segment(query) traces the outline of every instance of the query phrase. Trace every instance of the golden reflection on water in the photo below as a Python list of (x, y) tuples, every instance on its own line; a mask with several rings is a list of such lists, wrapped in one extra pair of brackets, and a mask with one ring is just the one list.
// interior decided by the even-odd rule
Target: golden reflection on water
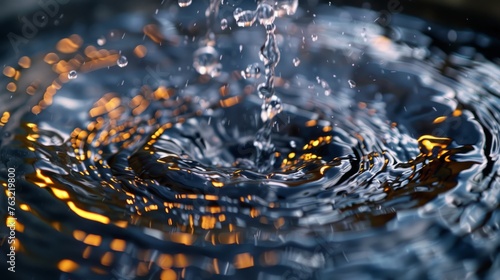
[(80, 208), (77, 207), (74, 202), (70, 201), (67, 204), (70, 209), (79, 216), (88, 220), (90, 220), (98, 222), (105, 224), (109, 224), (111, 220), (107, 217), (103, 215), (84, 210)]
[[(159, 233), (155, 238), (187, 246), (194, 246), (200, 237), (209, 242), (214, 246), (245, 243), (243, 230), (229, 223), (226, 228), (221, 228), (221, 224), (226, 220), (223, 206), (213, 205), (204, 207), (206, 214), (200, 215), (195, 222), (193, 215), (189, 215), (189, 225), (175, 224), (169, 219), (168, 224), (177, 232), (155, 231)], [(72, 233), (73, 238), (86, 246), (80, 255), (84, 259), (88, 259), (98, 252), (94, 249), (99, 247), (101, 252), (103, 247), (109, 248), (98, 257), (101, 266), (91, 266), (91, 270), (99, 274), (106, 275), (110, 272), (106, 268), (113, 266), (119, 258), (118, 254), (125, 253), (129, 245), (126, 240), (117, 238), (106, 240), (98, 234), (75, 229)], [(37, 169), (26, 177), (35, 184), (50, 191), (55, 198), (66, 203), (69, 209), (82, 218), (104, 224), (112, 224), (122, 229), (134, 225), (134, 217), (130, 220), (115, 220), (101, 213), (97, 213), (79, 207), (77, 202), (70, 193), (56, 184), (44, 170)], [(160, 279), (176, 279), (183, 276), (186, 267), (190, 266), (194, 260), (187, 254), (156, 254), (149, 250), (141, 250), (138, 254), (139, 262), (133, 271), (138, 276), (147, 275), (155, 266), (161, 268)], [(422, 174), (419, 183), (409, 183), (407, 188), (435, 180), (434, 176), (430, 178), (425, 174), (436, 174), (446, 181), (447, 176), (451, 176), (467, 167), (461, 166), (456, 168), (439, 164), (450, 152), (449, 145), (452, 139), (423, 134), (418, 140), (422, 154), (415, 159), (432, 157), (436, 164), (430, 163), (427, 168), (435, 170)], [(272, 266), (280, 262), (279, 254), (269, 249), (257, 257), (246, 251), (233, 256), (232, 265), (237, 269), (245, 269), (255, 265)], [(91, 134), (81, 129), (75, 129), (70, 137), (75, 149), (75, 156), (80, 162), (89, 157), (79, 150), (83, 142), (87, 142)], [(187, 209), (193, 205), (177, 202), (165, 202), (161, 205), (150, 204), (141, 209), (137, 209), (136, 215), (140, 216), (144, 213), (155, 211), (169, 211), (175, 208), (182, 209)], [(284, 217), (278, 217), (270, 222), (266, 216), (262, 216), (258, 208), (251, 208), (248, 215), (264, 224), (270, 224), (278, 230), (284, 227), (286, 221)], [(63, 272), (70, 273), (75, 272), (82, 268), (78, 259), (61, 259), (57, 265), (58, 269)], [(218, 195), (177, 194), (175, 199), (202, 200), (215, 202), (219, 200)], [(309, 141), (302, 149), (306, 152), (317, 147), (330, 143), (332, 136), (324, 136)], [(25, 139), (30, 142), (37, 142), (40, 138), (37, 125), (33, 124), (25, 124), (30, 131)], [(215, 257), (206, 263), (210, 263), (206, 270), (219, 275), (223, 268), (221, 262)], [(300, 160), (304, 161), (315, 160), (312, 153), (305, 153), (299, 158), (295, 152), (290, 152), (284, 159), (290, 161)], [(96, 102), (96, 106), (103, 106), (106, 110), (106, 105), (117, 101), (111, 101), (116, 97), (108, 96), (100, 102)], [(125, 203), (133, 206), (137, 198), (133, 193), (125, 192), (129, 198)], [(388, 216), (370, 219), (373, 224), (383, 223), (392, 216)], [(399, 196), (400, 191), (388, 189), (384, 190), (391, 196)], [(17, 223), (16, 231), (22, 232), (26, 229), (23, 224)], [(25, 211), (31, 211), (30, 206), (22, 203), (19, 207)], [(212, 181), (213, 187), (224, 187), (222, 182)], [(93, 122), (89, 127), (95, 130), (99, 126), (99, 122)], [(331, 166), (325, 165), (321, 167), (322, 173)], [(108, 141), (105, 137), (99, 139), (100, 144)], [(63, 230), (60, 225), (52, 224), (59, 231)], [(377, 154), (370, 154), (367, 158), (381, 156)], [(242, 198), (242, 201), (251, 200), (250, 196)], [(450, 170), (447, 175), (441, 172), (445, 169)], [(116, 105), (108, 105), (108, 109), (116, 108)], [(145, 198), (140, 198), (145, 203), (150, 202)], [(139, 99), (133, 105), (141, 104)], [(115, 135), (120, 134), (116, 130)]]
[(79, 265), (75, 262), (71, 260), (65, 259), (64, 259), (60, 261), (57, 266), (59, 270), (60, 270), (64, 272), (70, 273), (78, 269)]
[[(189, 225), (175, 224), (170, 218), (166, 223), (177, 230), (176, 232), (159, 231), (155, 238), (187, 246), (193, 246), (199, 238), (203, 238), (214, 246), (244, 243), (243, 230), (229, 223), (225, 228), (220, 227), (226, 220), (223, 206), (213, 205), (202, 209), (208, 214), (200, 215), (196, 221), (193, 215), (189, 215)], [(134, 225), (135, 217), (128, 221), (124, 220), (114, 220), (104, 214), (91, 211), (79, 207), (78, 202), (73, 199), (71, 194), (53, 181), (43, 169), (35, 169), (34, 173), (26, 177), (41, 188), (45, 188), (51, 192), (55, 198), (66, 203), (69, 209), (82, 218), (104, 224), (113, 224), (118, 227), (125, 228)], [(91, 267), (92, 271), (102, 274), (108, 274), (106, 267), (112, 266), (118, 258), (116, 254), (125, 252), (128, 246), (126, 240), (120, 239), (104, 240), (101, 235), (75, 229), (72, 236), (86, 246), (81, 255), (83, 259), (90, 258), (94, 252), (93, 248), (106, 246), (110, 248), (99, 257), (101, 267)], [(169, 279), (183, 275), (184, 269), (190, 265), (192, 261), (188, 255), (182, 254), (154, 254), (147, 250), (142, 252), (142, 261), (138, 263), (135, 272), (137, 276), (147, 275), (151, 269), (153, 263), (162, 269), (161, 279)], [(103, 127), (97, 119), (88, 125), (89, 131), (78, 128), (73, 131), (70, 142), (74, 148), (75, 158), (80, 162), (94, 155), (87, 155), (82, 148), (84, 144), (92, 143), (98, 148), (101, 143), (110, 143), (109, 137), (113, 135), (121, 135), (120, 130), (126, 129), (119, 127), (103, 136), (93, 136), (94, 131)], [(438, 164), (442, 158), (449, 156), (451, 139), (429, 135), (424, 135), (418, 138), (421, 154), (414, 161), (429, 158), (435, 161), (437, 165), (430, 163), (427, 168), (448, 168)], [(242, 252), (234, 256), (232, 263), (236, 269), (243, 269), (254, 266), (257, 261), (262, 265), (272, 266), (279, 262), (279, 254), (272, 251), (268, 251), (259, 256), (254, 256), (249, 253)], [(304, 153), (298, 157), (297, 152), (291, 152), (285, 156), (282, 168), (295, 165), (298, 161), (321, 160), (309, 151), (322, 145), (329, 144), (332, 140), (331, 136), (323, 136), (316, 139), (310, 140), (303, 148)], [(194, 205), (178, 202), (165, 202), (161, 205), (149, 204), (140, 209), (136, 207), (136, 214), (140, 217), (144, 213), (161, 210), (167, 213), (173, 209), (193, 210)], [(106, 114), (120, 106), (120, 101), (111, 93), (98, 100), (92, 110), (99, 108), (101, 114)], [(248, 215), (252, 218), (258, 219), (262, 224), (270, 224), (278, 230), (284, 227), (286, 221), (284, 217), (279, 217), (271, 221), (256, 208), (250, 208)], [(215, 202), (219, 200), (218, 195), (182, 194), (177, 194), (175, 199), (194, 200), (200, 199)], [(57, 266), (63, 272), (74, 272), (79, 269), (78, 260), (62, 259)], [(36, 143), (40, 139), (39, 130), (36, 124), (25, 124), (29, 131), (25, 140)], [(208, 270), (216, 274), (221, 272), (220, 261), (216, 258), (212, 258)], [(172, 126), (163, 126), (151, 137), (149, 145), (153, 144), (156, 138)], [(137, 198), (134, 194), (124, 191), (129, 197), (124, 203), (135, 206)], [(424, 184), (427, 180), (434, 181), (436, 178), (429, 178), (423, 173), (420, 183), (408, 183), (409, 188), (415, 184)], [(465, 167), (458, 168), (450, 167), (451, 173), (443, 176), (451, 176)], [(223, 187), (225, 183), (212, 180), (213, 187)], [(136, 107), (142, 103), (142, 99), (137, 99), (129, 104)], [(386, 219), (378, 220), (371, 217), (371, 223), (384, 223)], [(367, 155), (367, 160), (381, 156), (377, 153)], [(389, 196), (394, 196), (397, 191), (386, 188)], [(29, 205), (24, 204), (19, 207), (26, 211), (31, 211)], [(17, 230), (23, 232), (25, 227), (18, 222)], [(320, 168), (322, 173), (332, 166), (324, 165)], [(443, 174), (440, 170), (426, 172), (428, 174)], [(61, 231), (61, 226), (54, 223), (53, 227)], [(250, 196), (242, 197), (242, 201), (251, 200)], [(145, 203), (149, 203), (148, 198), (140, 198)], [(122, 136), (117, 137), (122, 141), (128, 140)], [(200, 230), (206, 233), (200, 235)], [(153, 230), (155, 226), (149, 225)]]
[[(108, 50), (104, 48), (99, 49), (93, 45), (86, 46), (83, 51), (80, 51), (84, 43), (83, 39), (78, 34), (74, 34), (66, 38), (60, 40), (55, 47), (58, 53), (50, 52), (43, 56), (43, 61), (50, 66), (49, 69), (53, 72), (52, 76), (53, 80), (50, 83), (50, 78), (46, 79), (45, 82), (37, 81), (30, 82), (26, 85), (25, 92), (29, 95), (35, 95), (41, 88), (43, 97), (37, 104), (32, 106), (31, 113), (38, 114), (52, 104), (54, 96), (64, 83), (69, 82), (68, 73), (73, 70), (82, 73), (93, 71), (106, 67), (115, 66), (120, 55), (118, 50)], [(28, 82), (20, 80), (23, 72), (32, 66), (32, 58), (23, 55), (18, 62), (20, 69), (10, 66), (3, 67), (3, 75), (13, 80), (6, 85), (7, 90), (14, 93), (19, 93), (23, 90), (19, 86), (23, 86)], [(133, 53), (139, 58), (144, 58), (147, 54), (148, 50), (144, 45), (137, 45)], [(135, 110), (135, 114), (140, 114), (148, 104), (141, 104)], [(4, 126), (9, 119), (4, 111), (0, 125)], [(42, 66), (38, 66), (34, 71), (44, 71)], [(165, 96), (165, 93), (160, 92), (160, 96)], [(106, 108), (108, 112), (113, 110), (110, 108)], [(95, 115), (96, 111), (90, 114)], [(113, 113), (117, 115), (118, 111)]]

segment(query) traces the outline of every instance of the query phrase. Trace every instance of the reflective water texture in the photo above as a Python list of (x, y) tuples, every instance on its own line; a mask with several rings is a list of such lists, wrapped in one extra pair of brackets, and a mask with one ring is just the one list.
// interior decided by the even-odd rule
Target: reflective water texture
[[(34, 52), (6, 63), (1, 79), (1, 182), (7, 187), (7, 168), (16, 168), (17, 266), (19, 279), (488, 279), (500, 279), (500, 179), (499, 175), (500, 71), (498, 58), (486, 58), (479, 50), (499, 41), (476, 32), (454, 30), (454, 42), (449, 42), (449, 29), (403, 15), (394, 15), (392, 25), (384, 28), (376, 24), (377, 12), (324, 5), (313, 15), (299, 8), (295, 15), (276, 18), (275, 39), (281, 54), (274, 81), (274, 94), (281, 99), (282, 111), (269, 123), (272, 152), (266, 169), (259, 168), (255, 137), (263, 126), (261, 101), (256, 88), (266, 80), (258, 55), (267, 33), (262, 25), (240, 28), (230, 12), (225, 18), (211, 21), (214, 38), (207, 36), (203, 4), (181, 1), (150, 16), (129, 14), (69, 36), (48, 47), (40, 37)], [(217, 64), (217, 71), (196, 72), (199, 63)], [(201, 59), (195, 55), (200, 46), (211, 50)], [(2, 220), (7, 221), (6, 208), (1, 206)], [(443, 51), (437, 46), (452, 46)]]

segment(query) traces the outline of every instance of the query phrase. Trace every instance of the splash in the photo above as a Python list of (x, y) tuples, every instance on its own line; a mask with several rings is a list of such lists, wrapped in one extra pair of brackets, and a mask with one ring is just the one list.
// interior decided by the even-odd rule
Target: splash
[(254, 145), (257, 149), (257, 153), (255, 162), (258, 168), (259, 172), (264, 172), (270, 168), (274, 163), (274, 147), (271, 137), (271, 131), (274, 124), (273, 119), (284, 109), (280, 98), (275, 95), (275, 88), (274, 83), (275, 75), (275, 70), (280, 60), (280, 52), (276, 40), (276, 27), (274, 23), (276, 17), (281, 15), (294, 15), (299, 1), (263, 1), (258, 4), (256, 10), (243, 10), (237, 7), (234, 12), (234, 17), (239, 27), (250, 27), (257, 19), (260, 24), (264, 26), (266, 33), (266, 39), (259, 53), (260, 60), (264, 63), (264, 69), (266, 81), (258, 86), (257, 91), (263, 103), (262, 105), (261, 118), (264, 124), (255, 136)]

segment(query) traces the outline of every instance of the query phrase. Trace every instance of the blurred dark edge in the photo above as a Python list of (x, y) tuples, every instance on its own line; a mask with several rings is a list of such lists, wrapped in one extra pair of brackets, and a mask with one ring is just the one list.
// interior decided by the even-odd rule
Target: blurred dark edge
[[(121, 13), (142, 12), (152, 14), (157, 9), (170, 4), (176, 4), (177, 0), (167, 0), (161, 5), (162, 0), (147, 0), (143, 1), (131, 0), (22, 0), (18, 1), (2, 1), (0, 12), (0, 58), (14, 54), (8, 37), (8, 33), (21, 35), (23, 24), (20, 20), (23, 16), (30, 20), (39, 11), (43, 11), (40, 4), (42, 2), (58, 1), (65, 4), (59, 4), (57, 16), (63, 15), (58, 26), (53, 24), (55, 17), (50, 19), (46, 27), (40, 28), (37, 34), (49, 33), (55, 30), (61, 31), (70, 26), (75, 22), (92, 25), (92, 24)], [(403, 9), (402, 14), (412, 15), (427, 21), (458, 29), (467, 29), (486, 34), (493, 38), (500, 39), (500, 1), (496, 0), (378, 0), (374, 1), (358, 0), (336, 0), (332, 1), (320, 0), (299, 0), (301, 5), (313, 12), (318, 5), (330, 2), (334, 5), (343, 6), (363, 7), (376, 11), (388, 10), (391, 1), (398, 1)], [(69, 35), (63, 32), (62, 36)], [(242, 0), (245, 2), (253, 0)]]

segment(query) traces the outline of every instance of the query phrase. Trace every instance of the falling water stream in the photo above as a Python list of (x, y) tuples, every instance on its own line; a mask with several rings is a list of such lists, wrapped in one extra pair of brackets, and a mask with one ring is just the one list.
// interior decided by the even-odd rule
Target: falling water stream
[[(33, 50), (6, 61), (0, 81), (0, 180), (7, 190), (9, 168), (16, 170), (16, 279), (441, 279), (500, 279), (500, 79), (500, 59), (480, 52), (500, 46), (499, 40), (477, 32), (455, 30), (399, 13), (387, 28), (376, 23), (378, 14), (370, 10), (322, 4), (313, 13), (292, 0), (266, 1), (241, 8), (230, 1), (195, 2), (180, 0), (149, 14), (122, 14), (54, 41), (33, 40)], [(1, 216), (8, 224), (12, 217), (5, 211), (3, 194)], [(7, 251), (5, 237), (2, 242), (2, 259)]]

